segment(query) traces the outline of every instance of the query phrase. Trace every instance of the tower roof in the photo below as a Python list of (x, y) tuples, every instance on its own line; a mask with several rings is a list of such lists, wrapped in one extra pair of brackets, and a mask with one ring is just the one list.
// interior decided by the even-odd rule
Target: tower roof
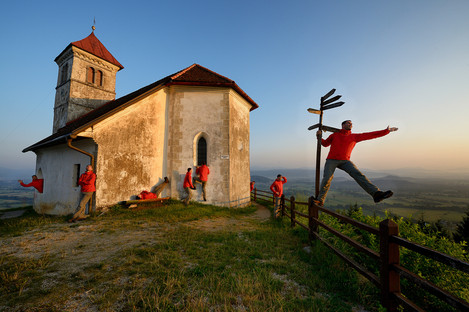
[(125, 68), (112, 56), (112, 55), (98, 39), (94, 34), (94, 30), (89, 36), (81, 40), (70, 43), (59, 55), (55, 60), (56, 61), (70, 46), (74, 46), (94, 55), (100, 58), (117, 66), (121, 69)]

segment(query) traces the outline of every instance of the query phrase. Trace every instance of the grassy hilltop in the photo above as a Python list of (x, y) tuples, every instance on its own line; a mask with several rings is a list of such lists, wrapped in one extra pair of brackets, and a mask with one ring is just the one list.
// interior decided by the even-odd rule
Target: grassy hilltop
[[(379, 304), (379, 290), (349, 267), (318, 241), (309, 242), (306, 231), (302, 227), (290, 228), (289, 218), (277, 220), (271, 218), (271, 204), (267, 208), (257, 205), (244, 208), (232, 209), (194, 203), (186, 207), (174, 199), (166, 206), (150, 209), (135, 211), (119, 206), (113, 207), (107, 212), (77, 223), (67, 223), (67, 217), (39, 216), (31, 210), (21, 217), (10, 219), (0, 219), (0, 311), (363, 311), (384, 311)], [(469, 299), (467, 276), (410, 252), (402, 252), (401, 264), (465, 300)], [(397, 220), (401, 235), (410, 240), (467, 261), (468, 257), (464, 246), (439, 237), (437, 232), (422, 233), (418, 226), (401, 218)], [(327, 215), (321, 214), (322, 221), (376, 251), (379, 245), (379, 238), (355, 229)], [(435, 298), (427, 296), (424, 291), (403, 281), (403, 292), (428, 310), (454, 311)], [(379, 266), (321, 229), (321, 234), (356, 261), (378, 274)], [(361, 209), (347, 211), (352, 218), (376, 227), (382, 218), (363, 215)]]
[(271, 220), (269, 209), (259, 210), (255, 206), (239, 209), (232, 209), (196, 204), (185, 207), (175, 200), (167, 206), (148, 210), (136, 211), (115, 207), (108, 213), (74, 224), (67, 223), (65, 217), (41, 217), (33, 213), (14, 219), (0, 220), (0, 232), (2, 243), (0, 247), (0, 311), (283, 311), (362, 311), (359, 306), (365, 306), (367, 311), (378, 311), (378, 291), (320, 244), (309, 245), (306, 232), (299, 229), (290, 229), (286, 221)]

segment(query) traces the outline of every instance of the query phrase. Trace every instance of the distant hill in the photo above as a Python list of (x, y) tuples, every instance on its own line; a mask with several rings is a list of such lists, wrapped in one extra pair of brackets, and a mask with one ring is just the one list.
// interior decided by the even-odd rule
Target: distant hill
[(31, 177), (35, 172), (35, 170), (31, 168), (19, 169), (13, 169), (2, 167), (0, 167), (0, 180), (6, 181), (9, 180), (16, 180), (20, 179), (26, 181), (31, 179)]
[(272, 180), (263, 176), (253, 175), (251, 175), (251, 181), (255, 181), (257, 183), (255, 184), (260, 184), (265, 183), (265, 184), (274, 182)]
[[(403, 176), (383, 172), (362, 170), (365, 174), (375, 185), (384, 190), (392, 190), (396, 193), (403, 193), (408, 194), (415, 193), (440, 194), (444, 192), (448, 194), (455, 194), (467, 198), (467, 203), (469, 203), (469, 178), (443, 178), (435, 176), (427, 178)], [(315, 170), (311, 169), (268, 169), (264, 170), (251, 170), (251, 180), (256, 180), (256, 187), (259, 189), (267, 190), (279, 173), (287, 177), (288, 183), (284, 186), (288, 190), (313, 190), (315, 185)], [(341, 170), (336, 170), (331, 187), (332, 190), (363, 193), (359, 185), (346, 173)], [(322, 181), (322, 171), (320, 179)]]

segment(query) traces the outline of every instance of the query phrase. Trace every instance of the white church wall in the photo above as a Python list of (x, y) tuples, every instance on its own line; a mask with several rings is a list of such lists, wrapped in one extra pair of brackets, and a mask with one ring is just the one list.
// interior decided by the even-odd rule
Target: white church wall
[[(171, 177), (178, 182), (171, 185), (171, 196), (182, 198), (185, 196), (182, 186), (184, 177), (188, 167), (193, 167), (193, 177), (196, 176), (196, 149), (195, 141), (202, 134), (207, 142), (207, 164), (210, 170), (207, 186), (207, 203), (224, 203), (229, 201), (229, 131), (229, 106), (228, 95), (229, 89), (173, 86), (170, 91), (171, 100), (170, 105), (170, 119), (169, 124), (170, 134), (169, 143), (170, 167)], [(193, 191), (193, 199), (201, 201), (201, 185), (197, 184), (197, 191)]]
[(250, 116), (249, 114), (251, 106), (235, 92), (231, 90), (230, 95), (230, 128), (229, 132), (230, 152), (230, 206), (247, 205), (250, 201), (250, 154), (249, 150), (250, 140)]
[[(36, 172), (41, 172), (44, 183), (44, 188), (43, 193), (37, 193), (34, 200), (34, 210), (40, 214), (63, 215), (74, 213), (78, 205), (80, 197), (80, 188), (76, 183), (80, 174), (84, 173), (87, 165), (90, 164), (90, 157), (84, 154), (78, 152), (70, 148), (66, 144), (62, 144), (51, 147), (41, 149), (36, 151), (37, 156), (36, 167)], [(81, 140), (73, 141), (72, 145), (93, 154), (96, 152), (96, 146), (93, 141), (89, 140)], [(79, 164), (80, 172), (75, 172)]]
[[(120, 201), (132, 199), (143, 190), (150, 191), (163, 180), (166, 175), (166, 158), (167, 150), (165, 134), (166, 128), (166, 94), (163, 90), (151, 94), (101, 122), (93, 126), (93, 137), (98, 145), (97, 173), (101, 178), (97, 187), (96, 195), (98, 207), (113, 205)], [(166, 190), (161, 196), (167, 196), (170, 190)]]

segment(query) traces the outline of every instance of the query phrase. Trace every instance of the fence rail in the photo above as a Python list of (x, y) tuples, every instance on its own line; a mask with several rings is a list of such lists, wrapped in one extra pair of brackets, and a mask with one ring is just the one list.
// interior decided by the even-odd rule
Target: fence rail
[[(461, 311), (469, 311), (469, 303), (438, 287), (427, 280), (408, 270), (400, 265), (400, 247), (404, 247), (448, 266), (454, 269), (469, 274), (469, 263), (407, 240), (399, 236), (398, 226), (394, 221), (387, 219), (381, 222), (378, 228), (371, 226), (317, 205), (311, 196), (308, 202), (297, 202), (293, 196), (288, 199), (283, 194), (280, 203), (281, 215), (290, 218), (292, 227), (298, 225), (308, 231), (311, 240), (317, 239), (329, 248), (338, 256), (380, 289), (381, 293), (381, 304), (389, 311), (397, 311), (400, 306), (409, 311), (425, 311), (401, 293), (401, 286), (400, 277), (404, 278), (442, 300), (451, 306)], [(319, 212), (325, 213), (341, 221), (379, 237), (380, 245), (379, 253), (363, 245), (319, 220)], [(324, 229), (362, 253), (377, 261), (380, 266), (379, 277), (358, 263), (351, 259), (319, 234), (319, 227)], [(273, 201), (274, 197), (271, 192), (255, 189), (251, 192), (253, 200)], [(299, 211), (296, 206), (307, 206), (308, 215)], [(298, 220), (297, 216), (308, 219), (307, 225)]]

